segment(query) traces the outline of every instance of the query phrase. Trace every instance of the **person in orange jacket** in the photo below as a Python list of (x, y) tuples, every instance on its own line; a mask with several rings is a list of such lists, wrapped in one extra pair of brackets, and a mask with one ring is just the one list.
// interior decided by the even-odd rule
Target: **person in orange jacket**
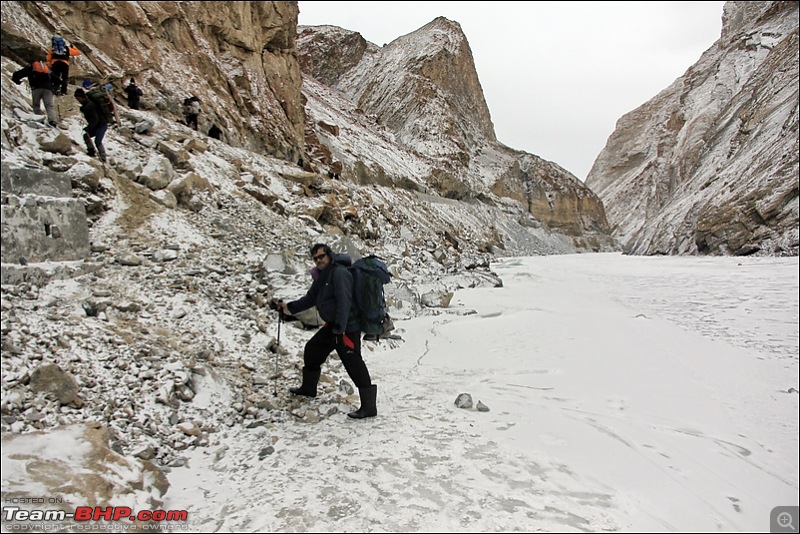
[(53, 82), (49, 68), (44, 61), (36, 61), (30, 65), (16, 71), (12, 74), (12, 81), (17, 85), (21, 84), (23, 79), (27, 77), (30, 85), (32, 98), (32, 106), (35, 114), (41, 115), (41, 105), (43, 102), (49, 124), (54, 127), (58, 125), (57, 121), (58, 117), (55, 109), (53, 105)]
[(65, 95), (67, 91), (70, 63), (70, 58), (76, 56), (81, 55), (81, 53), (76, 47), (67, 44), (63, 37), (58, 35), (54, 35), (51, 40), (51, 47), (47, 55), (47, 61), (54, 79), (54, 95)]

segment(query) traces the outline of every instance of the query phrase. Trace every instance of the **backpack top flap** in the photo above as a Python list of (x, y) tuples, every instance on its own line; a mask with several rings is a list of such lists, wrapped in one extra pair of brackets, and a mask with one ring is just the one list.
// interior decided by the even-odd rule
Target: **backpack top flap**
[(352, 267), (352, 260), (351, 256), (345, 253), (333, 253), (333, 259), (332, 257), (334, 263), (346, 267)]
[(52, 36), (52, 45), (53, 55), (62, 56), (68, 57), (69, 52), (67, 46), (66, 42), (63, 37), (57, 36)]
[(376, 276), (384, 285), (390, 282), (392, 276), (388, 269), (387, 265), (378, 256), (370, 255), (356, 261), (353, 265), (353, 269), (364, 271), (373, 276)]

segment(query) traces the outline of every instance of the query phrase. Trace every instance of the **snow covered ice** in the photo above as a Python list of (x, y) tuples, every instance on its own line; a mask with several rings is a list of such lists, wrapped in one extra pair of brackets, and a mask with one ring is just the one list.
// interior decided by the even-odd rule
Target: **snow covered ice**
[[(586, 254), (504, 259), (493, 265), (504, 287), (460, 290), (442, 314), (395, 322), (404, 341), (364, 353), (378, 389), (378, 418), (351, 422), (343, 412), (313, 424), (290, 420), (280, 425), (232, 428), (212, 447), (190, 451), (186, 466), (172, 469), (164, 509), (189, 509), (188, 529), (198, 532), (256, 532), (627, 531), (631, 532), (768, 531), (772, 508), (798, 504), (798, 258), (668, 257), (629, 257), (616, 254)], [(459, 409), (453, 401), (464, 392), (490, 410)], [(297, 408), (324, 399), (298, 401)]]

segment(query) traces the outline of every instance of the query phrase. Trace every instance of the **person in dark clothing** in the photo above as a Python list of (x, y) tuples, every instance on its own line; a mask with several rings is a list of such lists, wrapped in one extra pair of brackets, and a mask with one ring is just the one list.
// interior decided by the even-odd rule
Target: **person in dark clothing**
[(348, 413), (349, 417), (358, 419), (377, 416), (376, 406), (377, 386), (372, 384), (370, 374), (361, 354), (361, 335), (357, 312), (353, 300), (353, 276), (347, 268), (334, 263), (332, 250), (326, 244), (315, 244), (311, 249), (311, 255), (315, 263), (318, 273), (306, 295), (291, 302), (278, 301), (276, 306), (286, 314), (293, 314), (316, 306), (320, 316), (325, 322), (306, 344), (303, 357), (304, 361), (302, 386), (288, 390), (293, 394), (311, 397), (316, 396), (322, 365), (332, 351), (336, 351), (349, 376), (359, 390), (361, 405), (358, 410)]
[(81, 105), (80, 110), (87, 122), (83, 136), (87, 149), (88, 155), (92, 157), (97, 155), (101, 161), (106, 162), (106, 154), (103, 142), (104, 137), (108, 129), (109, 125), (104, 115), (88, 97), (83, 89), (79, 88), (75, 90), (74, 96)]
[(128, 86), (124, 89), (127, 95), (127, 102), (129, 108), (135, 110), (139, 110), (140, 103), (140, 99), (144, 92), (136, 85), (134, 78), (131, 78)]
[(215, 124), (213, 124), (208, 133), (209, 136), (215, 139), (220, 140), (222, 135), (222, 130)]
[(200, 113), (200, 105), (198, 97), (194, 96), (185, 99), (183, 102), (184, 113), (187, 126), (191, 126), (194, 130), (198, 130), (198, 117)]
[(42, 115), (41, 106), (43, 101), (48, 123), (52, 126), (58, 126), (56, 111), (54, 105), (54, 99), (53, 84), (50, 70), (45, 61), (36, 61), (30, 65), (16, 71), (12, 75), (12, 80), (15, 84), (20, 85), (23, 79), (28, 77), (32, 98), (32, 107), (35, 114)]

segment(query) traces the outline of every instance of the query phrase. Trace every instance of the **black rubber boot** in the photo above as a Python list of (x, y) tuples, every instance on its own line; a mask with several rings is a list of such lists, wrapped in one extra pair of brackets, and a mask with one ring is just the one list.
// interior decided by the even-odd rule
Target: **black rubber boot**
[(377, 386), (373, 384), (373, 385), (363, 388), (359, 388), (361, 406), (358, 410), (348, 413), (348, 417), (356, 419), (371, 417), (375, 417), (377, 414), (376, 402), (377, 392)]
[(295, 388), (290, 388), (289, 390), (291, 394), (305, 396), (313, 398), (316, 397), (318, 383), (321, 373), (321, 369), (310, 369), (304, 366), (302, 371), (303, 377), (302, 386)]
[(96, 150), (92, 140), (87, 133), (84, 133), (83, 136), (87, 149), (87, 153), (90, 157), (94, 157), (96, 154)]

